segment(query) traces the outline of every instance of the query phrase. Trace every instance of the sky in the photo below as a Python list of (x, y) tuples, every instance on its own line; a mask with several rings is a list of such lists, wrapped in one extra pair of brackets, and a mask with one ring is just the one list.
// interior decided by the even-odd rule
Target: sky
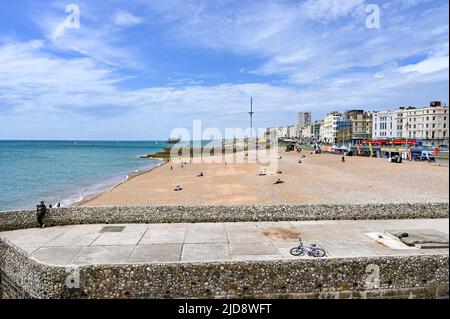
[(353, 108), (369, 110), (394, 109), (400, 106), (427, 106), (432, 99), (448, 103), (449, 67), (449, 0), (398, 0), (394, 1), (358, 0), (191, 0), (124, 0), (54, 1), (0, 0), (0, 139), (141, 140), (166, 139), (176, 127), (191, 129), (194, 120), (200, 120), (203, 128), (245, 128), (249, 126), (248, 112), (251, 96), (254, 102), (254, 125), (258, 128), (295, 124), (297, 111), (311, 111), (314, 120), (332, 111), (343, 111)]

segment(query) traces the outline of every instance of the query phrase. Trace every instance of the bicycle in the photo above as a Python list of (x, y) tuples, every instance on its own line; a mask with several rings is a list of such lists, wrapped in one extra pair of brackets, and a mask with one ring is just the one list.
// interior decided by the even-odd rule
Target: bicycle
[(305, 252), (308, 256), (317, 257), (323, 257), (327, 256), (325, 250), (316, 247), (316, 244), (311, 244), (311, 247), (305, 246), (304, 245), (301, 238), (298, 240), (300, 241), (299, 246), (295, 247), (290, 250), (291, 255), (296, 256), (301, 256), (305, 254)]

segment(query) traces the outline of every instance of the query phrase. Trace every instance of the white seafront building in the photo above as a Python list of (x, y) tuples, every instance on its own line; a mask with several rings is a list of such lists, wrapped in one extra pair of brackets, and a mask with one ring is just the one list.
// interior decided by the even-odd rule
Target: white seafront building
[(438, 101), (431, 102), (429, 107), (421, 108), (406, 108), (401, 111), (403, 125), (402, 128), (402, 132), (403, 138), (408, 138), (421, 140), (426, 144), (435, 145), (448, 143), (449, 132), (448, 121), (448, 107), (440, 102)]
[[(429, 106), (424, 108), (408, 107), (401, 107), (395, 110), (385, 110), (369, 112), (365, 112), (362, 110), (352, 110), (344, 113), (336, 112), (332, 112), (328, 114), (321, 120), (317, 120), (312, 124), (310, 112), (299, 112), (297, 116), (297, 125), (288, 125), (272, 128), (268, 128), (266, 134), (273, 138), (304, 138), (318, 140), (324, 143), (331, 144), (337, 143), (339, 134), (339, 141), (344, 141), (344, 137), (348, 139), (348, 142), (359, 143), (367, 139), (412, 139), (420, 141), (425, 145), (432, 145), (436, 146), (444, 144), (448, 146), (449, 132), (449, 120), (448, 107), (439, 101), (432, 101)], [(347, 122), (351, 122), (351, 127), (343, 126), (342, 123)], [(309, 123), (308, 125), (299, 125)]]
[(340, 120), (342, 120), (342, 114), (338, 112), (334, 112), (327, 114), (327, 115), (323, 120), (323, 128), (321, 133), (322, 139), (322, 141), (326, 143), (333, 144), (336, 142), (337, 132), (337, 125)]
[(372, 114), (372, 139), (393, 139), (402, 138), (402, 124), (398, 121), (401, 120), (401, 112), (395, 111), (386, 110), (384, 111), (374, 111)]

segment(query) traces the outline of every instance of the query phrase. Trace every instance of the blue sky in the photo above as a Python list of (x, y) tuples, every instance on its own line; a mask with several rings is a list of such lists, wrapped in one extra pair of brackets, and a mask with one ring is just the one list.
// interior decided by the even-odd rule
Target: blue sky
[[(389, 109), (407, 105), (424, 106), (431, 100), (441, 100), (448, 104), (449, 31), (448, 0), (399, 0), (395, 1), (333, 0), (192, 1), (170, 0), (50, 1), (0, 0), (0, 139), (165, 139), (175, 127), (191, 128), (193, 120), (202, 120), (203, 127), (246, 127), (248, 123), (247, 111), (250, 97), (254, 98), (256, 127), (267, 127), (295, 123), (296, 111), (311, 111), (315, 119), (331, 111), (358, 107), (368, 110)], [(80, 7), (80, 28), (65, 28), (66, 6), (74, 3)], [(380, 28), (366, 28), (367, 4), (376, 4), (380, 9)]]

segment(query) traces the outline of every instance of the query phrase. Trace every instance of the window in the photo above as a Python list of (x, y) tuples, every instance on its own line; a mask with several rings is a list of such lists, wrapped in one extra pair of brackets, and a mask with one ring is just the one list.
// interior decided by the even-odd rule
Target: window
[(435, 128), (436, 127), (435, 124), (432, 124), (432, 128)]
[(434, 115), (432, 119), (434, 122), (436, 119), (436, 117)]
[(436, 132), (432, 131), (432, 139), (436, 138), (435, 137), (435, 133)]
[(426, 128), (429, 128), (429, 124), (426, 124)]
[(429, 117), (426, 117), (426, 120), (429, 121)]

